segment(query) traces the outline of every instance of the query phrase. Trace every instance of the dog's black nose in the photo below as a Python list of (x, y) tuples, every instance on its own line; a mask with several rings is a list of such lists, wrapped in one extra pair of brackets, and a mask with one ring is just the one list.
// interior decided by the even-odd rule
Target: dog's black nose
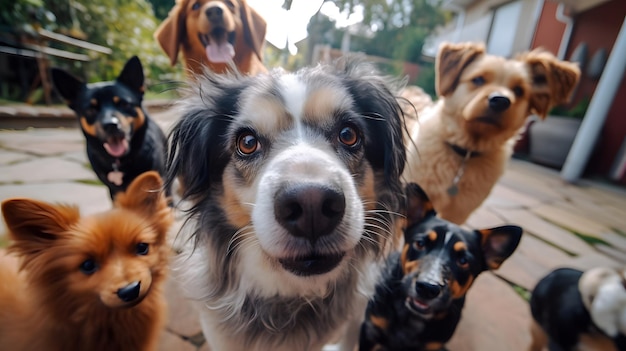
[(491, 109), (496, 112), (502, 112), (509, 108), (509, 107), (511, 103), (510, 99), (506, 97), (496, 93), (493, 93), (488, 96), (489, 105), (490, 109)]
[(278, 222), (294, 236), (306, 238), (312, 241), (316, 241), (319, 237), (330, 234), (340, 222), (345, 212), (345, 197), (343, 193), (339, 191), (326, 186), (314, 185), (301, 185), (297, 186), (285, 187), (276, 193), (274, 205), (275, 217)]
[(120, 299), (125, 302), (130, 302), (134, 300), (139, 296), (140, 288), (140, 282), (136, 281), (135, 281), (122, 288), (118, 289), (117, 294)]
[(212, 6), (205, 11), (205, 14), (209, 20), (209, 21), (213, 22), (217, 22), (221, 21), (223, 16), (223, 9), (217, 6)]
[(441, 288), (439, 285), (435, 285), (430, 283), (421, 281), (417, 281), (415, 284), (416, 293), (417, 293), (419, 297), (426, 299), (432, 299), (438, 296), (441, 292)]

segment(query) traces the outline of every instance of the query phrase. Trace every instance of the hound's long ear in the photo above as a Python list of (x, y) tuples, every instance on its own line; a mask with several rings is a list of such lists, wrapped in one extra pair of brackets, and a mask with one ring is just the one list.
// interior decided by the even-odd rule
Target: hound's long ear
[(185, 37), (186, 33), (185, 25), (186, 17), (186, 8), (189, 0), (177, 0), (175, 5), (169, 13), (167, 18), (161, 23), (155, 32), (154, 37), (156, 38), (164, 52), (169, 56), (171, 65), (174, 66), (177, 62), (179, 48)]
[(449, 43), (442, 43), (438, 52), (435, 64), (436, 77), (435, 82), (437, 94), (440, 96), (446, 96), (450, 94), (455, 90), (462, 72), (475, 58), (485, 53), (485, 48), (483, 44), (477, 43), (468, 43), (455, 44)]
[(254, 52), (262, 63), (262, 51), (265, 40), (266, 30), (266, 22), (256, 11), (247, 4), (245, 0), (241, 0), (240, 13), (243, 28), (244, 38), (248, 44), (252, 47)]
[(532, 51), (521, 55), (516, 58), (527, 64), (532, 78), (532, 88), (530, 105), (531, 113), (536, 114), (542, 118), (546, 117), (551, 108), (557, 105), (565, 103), (568, 101), (579, 80), (580, 74), (580, 70), (577, 64), (557, 59), (554, 55), (547, 51), (540, 49), (536, 49)]

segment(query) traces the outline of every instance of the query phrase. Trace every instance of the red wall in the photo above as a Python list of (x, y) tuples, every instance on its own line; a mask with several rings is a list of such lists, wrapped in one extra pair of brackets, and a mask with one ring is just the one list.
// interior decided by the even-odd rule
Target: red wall
[[(587, 60), (589, 62), (598, 49), (605, 48), (610, 52), (626, 15), (626, 5), (623, 0), (612, 0), (581, 13), (574, 15), (574, 27), (566, 55), (567, 59), (580, 42), (586, 42), (589, 50)], [(623, 76), (621, 83), (608, 114), (596, 147), (589, 162), (586, 172), (588, 174), (607, 176), (623, 141), (626, 136), (626, 80)], [(546, 0), (533, 41), (532, 48), (541, 46), (557, 54), (565, 25), (555, 19), (557, 3)], [(583, 67), (581, 80), (571, 104), (574, 105), (583, 98), (591, 98), (598, 82), (585, 74), (586, 67)], [(619, 182), (626, 185), (626, 177)]]
[(566, 26), (565, 24), (556, 20), (556, 10), (558, 6), (558, 3), (550, 1), (545, 1), (543, 9), (539, 19), (535, 34), (531, 45), (531, 49), (541, 47), (555, 54), (557, 53), (559, 48), (561, 39)]

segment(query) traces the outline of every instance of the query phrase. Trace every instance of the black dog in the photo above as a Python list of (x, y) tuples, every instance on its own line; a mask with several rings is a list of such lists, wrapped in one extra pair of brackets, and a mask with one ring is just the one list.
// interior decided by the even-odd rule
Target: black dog
[(87, 155), (93, 169), (98, 177), (109, 189), (112, 200), (118, 192), (126, 190), (127, 186), (141, 173), (154, 169), (164, 176), (167, 142), (164, 134), (155, 122), (151, 120), (142, 106), (144, 87), (144, 75), (142, 66), (138, 57), (134, 56), (125, 65), (118, 78), (114, 81), (87, 84), (61, 69), (53, 68), (51, 72), (53, 82), (60, 95), (67, 100), (68, 106), (76, 112), (82, 130), (86, 138)]
[(437, 217), (432, 205), (420, 187), (413, 183), (407, 186), (407, 225), (404, 235), (405, 243), (401, 252), (390, 254), (373, 298), (368, 304), (365, 321), (361, 327), (360, 350), (406, 350), (441, 350), (452, 336), (460, 319), (466, 293), (477, 276), (483, 271), (497, 269), (515, 250), (521, 238), (522, 228), (515, 226), (505, 226), (489, 229), (470, 231)]
[[(617, 328), (610, 336), (606, 324), (616, 327), (618, 320), (613, 320), (614, 314), (623, 313), (624, 306), (623, 302), (626, 286), (626, 273), (615, 269), (600, 267), (582, 271), (570, 268), (560, 268), (551, 272), (541, 279), (534, 288), (530, 301), (530, 305), (533, 322), (531, 326), (532, 343), (529, 351), (542, 351), (546, 345), (550, 351), (594, 350), (611, 351), (626, 351), (626, 335)], [(594, 304), (596, 299), (604, 299), (601, 312)], [(595, 313), (600, 326), (594, 322), (593, 313)], [(616, 289), (603, 289), (612, 284)]]

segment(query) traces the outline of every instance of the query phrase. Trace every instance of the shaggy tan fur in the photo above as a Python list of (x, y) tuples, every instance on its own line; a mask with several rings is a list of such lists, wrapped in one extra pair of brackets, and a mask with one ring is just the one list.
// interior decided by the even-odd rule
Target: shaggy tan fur
[[(440, 46), (436, 61), (436, 87), (439, 98), (436, 103), (428, 102), (420, 88), (408, 87), (400, 95), (417, 106), (404, 105), (407, 114), (414, 117), (407, 119), (407, 166), (403, 174), (404, 181), (418, 183), (428, 195), (441, 217), (461, 225), (476, 208), (480, 206), (504, 171), (517, 135), (529, 115), (536, 114), (543, 118), (553, 106), (565, 102), (577, 83), (580, 73), (577, 65), (556, 59), (553, 55), (541, 50), (535, 50), (511, 59), (486, 54), (484, 45), (475, 43), (450, 44), (446, 42)], [(448, 192), (463, 163), (464, 157), (454, 151), (451, 145), (473, 152), (466, 161), (462, 175), (457, 185), (458, 193), (452, 197)], [(490, 106), (491, 96), (498, 96), (509, 101), (510, 105), (505, 110), (495, 111)]]

